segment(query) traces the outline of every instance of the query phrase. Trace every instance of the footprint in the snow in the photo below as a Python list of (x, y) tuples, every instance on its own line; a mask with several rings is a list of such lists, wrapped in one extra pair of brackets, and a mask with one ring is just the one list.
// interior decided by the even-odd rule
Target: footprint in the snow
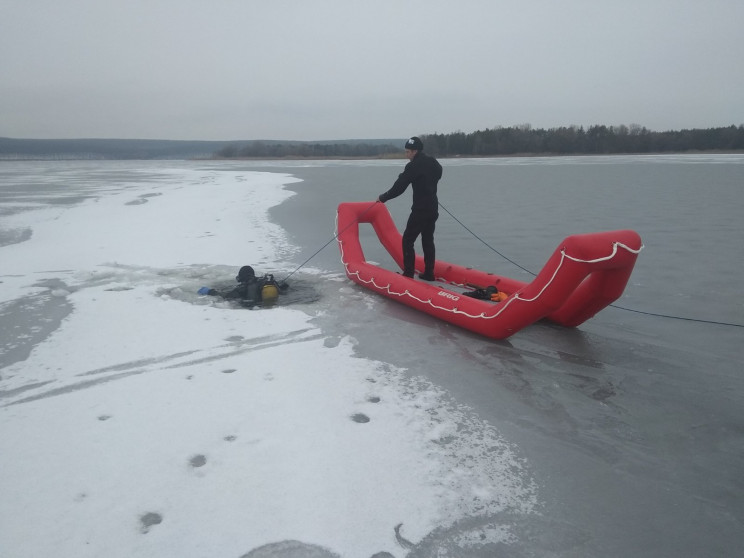
[(189, 462), (191, 467), (194, 468), (198, 468), (202, 467), (206, 464), (207, 460), (205, 455), (199, 454), (200, 455), (195, 455), (191, 458)]
[(361, 423), (366, 423), (370, 421), (370, 418), (366, 415), (362, 413), (357, 413), (353, 415), (352, 414), (351, 418), (354, 422)]
[(140, 516), (140, 529), (143, 534), (147, 534), (149, 532), (150, 528), (161, 523), (163, 519), (159, 513), (152, 512), (148, 512)]
[(334, 337), (326, 337), (324, 340), (324, 347), (327, 348), (335, 348), (340, 344), (341, 338), (342, 337), (336, 336)]
[(381, 398), (377, 396), (369, 396), (367, 399), (368, 402), (373, 403), (379, 403), (381, 400)]

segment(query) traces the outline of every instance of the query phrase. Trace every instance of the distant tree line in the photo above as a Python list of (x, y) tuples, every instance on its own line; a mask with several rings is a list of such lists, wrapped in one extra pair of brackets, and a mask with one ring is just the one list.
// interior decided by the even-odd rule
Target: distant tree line
[[(511, 127), (499, 127), (467, 133), (431, 134), (421, 136), (427, 152), (440, 157), (520, 155), (612, 154), (715, 151), (726, 152), (744, 150), (744, 125), (717, 128), (656, 132), (635, 124), (615, 126), (595, 125), (586, 129), (582, 126), (561, 127), (548, 129), (533, 128), (528, 124)], [(356, 158), (402, 156), (402, 145), (361, 143), (308, 143), (304, 142), (276, 143), (253, 141), (243, 145), (229, 144), (214, 154), (218, 158), (266, 158), (299, 157), (316, 158), (342, 157)]]
[(686, 129), (679, 131), (654, 132), (638, 125), (618, 126), (595, 125), (588, 128), (574, 126), (545, 129), (533, 129), (529, 124), (513, 127), (500, 127), (469, 133), (431, 134), (422, 137), (426, 151), (436, 156), (487, 156), (529, 154), (610, 154), (711, 151), (735, 151), (744, 150), (744, 125), (705, 129)]
[(289, 158), (293, 157), (314, 158), (327, 158), (331, 157), (346, 158), (369, 158), (382, 157), (400, 153), (402, 149), (402, 140), (400, 145), (394, 145), (390, 143), (366, 143), (350, 142), (336, 143), (280, 142), (251, 141), (242, 145), (236, 144), (227, 145), (219, 150), (213, 155), (217, 158)]
[(16, 139), (0, 137), (0, 160), (76, 160), (83, 159), (100, 160), (105, 159), (118, 160), (137, 159), (141, 160), (160, 159), (209, 158), (215, 151), (229, 143), (224, 141), (157, 140), (107, 139)]
[[(494, 128), (467, 133), (461, 132), (421, 135), (427, 152), (440, 157), (471, 156), (601, 154), (684, 152), (723, 152), (744, 151), (744, 125), (704, 129), (656, 132), (635, 124), (615, 126), (596, 125), (586, 128), (579, 126), (539, 129), (525, 125)], [(403, 157), (403, 139), (337, 140), (313, 142), (271, 140), (219, 141), (97, 139), (15, 139), (0, 137), (0, 160), (37, 159), (179, 159), (200, 158), (376, 158)]]

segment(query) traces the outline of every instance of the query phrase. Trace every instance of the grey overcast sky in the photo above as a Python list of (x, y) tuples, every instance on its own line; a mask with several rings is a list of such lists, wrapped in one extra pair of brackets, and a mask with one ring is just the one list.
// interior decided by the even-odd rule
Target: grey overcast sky
[(247, 139), (286, 139), (301, 140), (390, 138), (528, 124), (538, 127), (638, 124), (657, 131), (744, 124), (744, 0), (77, 0), (0, 0), (0, 136), (19, 138), (111, 138), (224, 140)]

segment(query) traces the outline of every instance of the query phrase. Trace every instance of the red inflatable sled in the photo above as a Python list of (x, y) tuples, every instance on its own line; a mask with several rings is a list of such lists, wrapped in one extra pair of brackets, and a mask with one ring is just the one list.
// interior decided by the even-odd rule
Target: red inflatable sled
[[(385, 205), (378, 202), (340, 203), (337, 213), (338, 244), (347, 276), (360, 285), (429, 314), (490, 338), (503, 339), (544, 318), (567, 327), (578, 326), (620, 297), (628, 281), (642, 246), (640, 236), (632, 229), (568, 236), (558, 247), (532, 282), (528, 283), (437, 260), (434, 270), (436, 281), (430, 282), (409, 278), (367, 262), (359, 240), (359, 223), (370, 223), (384, 247), (402, 269), (402, 237)], [(489, 286), (497, 287), (502, 300), (481, 300), (465, 295)], [(423, 257), (416, 254), (416, 272), (423, 270)]]

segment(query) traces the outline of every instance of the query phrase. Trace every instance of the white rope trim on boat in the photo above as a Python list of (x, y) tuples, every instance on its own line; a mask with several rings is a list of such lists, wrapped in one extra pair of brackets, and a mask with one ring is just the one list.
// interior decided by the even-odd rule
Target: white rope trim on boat
[[(565, 248), (561, 249), (561, 259), (553, 274), (550, 279), (536, 295), (532, 298), (523, 298), (516, 294), (514, 298), (527, 302), (533, 302), (538, 299), (549, 286), (550, 286), (557, 276), (566, 259), (579, 263), (583, 263), (592, 264), (612, 260), (617, 254), (619, 247), (637, 255), (643, 248), (643, 246), (636, 250), (631, 248), (624, 244), (618, 241), (613, 242), (612, 252), (607, 256), (598, 258), (591, 260), (585, 260), (571, 256), (565, 252)], [(512, 299), (511, 298), (506, 300), (507, 302)]]
[(613, 249), (611, 254), (605, 257), (598, 258), (593, 260), (583, 260), (567, 255), (563, 249), (562, 252), (567, 258), (580, 263), (598, 263), (603, 261), (607, 261), (613, 259), (617, 253), (618, 246), (623, 248), (629, 252), (638, 255), (644, 247), (643, 245), (638, 249), (633, 249), (622, 243), (618, 241), (613, 242)]
[[(523, 298), (518, 294), (512, 295), (504, 301), (498, 304), (493, 314), (482, 312), (478, 315), (473, 314), (453, 308), (448, 308), (434, 304), (431, 298), (425, 300), (414, 295), (407, 289), (402, 292), (397, 292), (390, 289), (391, 285), (378, 285), (373, 277), (367, 280), (362, 277), (359, 272), (350, 272), (349, 266), (344, 257), (343, 244), (340, 238), (338, 239), (342, 262), (345, 267), (347, 276), (355, 275), (359, 281), (368, 285), (371, 284), (380, 291), (386, 291), (389, 295), (400, 297), (407, 296), (423, 304), (427, 304), (435, 309), (465, 316), (474, 319), (493, 319), (497, 317), (509, 307), (514, 301), (533, 302), (537, 300), (553, 282), (566, 259), (581, 263), (597, 263), (613, 259), (617, 254), (618, 248), (622, 248), (633, 254), (639, 254), (644, 247), (643, 244), (636, 250), (618, 241), (613, 242), (612, 252), (607, 256), (591, 260), (585, 260), (568, 255), (565, 250), (561, 248), (561, 259), (549, 281), (543, 287), (533, 298)], [(338, 230), (338, 215), (336, 221), (336, 230)]]

